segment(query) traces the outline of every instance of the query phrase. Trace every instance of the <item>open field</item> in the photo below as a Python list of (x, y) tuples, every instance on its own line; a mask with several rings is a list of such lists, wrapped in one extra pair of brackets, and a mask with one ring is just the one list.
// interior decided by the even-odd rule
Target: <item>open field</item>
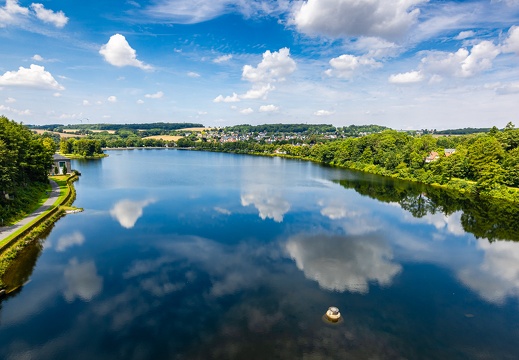
[[(114, 134), (117, 132), (114, 130), (88, 130), (94, 133), (99, 133), (106, 132), (110, 134)], [(79, 129), (63, 129), (63, 132), (66, 133), (75, 133), (81, 130)]]
[(177, 141), (182, 138), (184, 137), (182, 136), (163, 135), (156, 135), (154, 136), (150, 136), (142, 138), (145, 139), (161, 139), (165, 141)]
[(83, 137), (86, 135), (78, 135), (65, 133), (61, 133), (57, 132), (49, 131), (41, 129), (32, 129), (31, 131), (35, 132), (41, 135), (42, 134), (46, 132), (53, 134), (59, 135), (60, 137), (64, 138)]
[(98, 133), (107, 132), (109, 134), (115, 134), (116, 132), (116, 130), (89, 130), (94, 133)]

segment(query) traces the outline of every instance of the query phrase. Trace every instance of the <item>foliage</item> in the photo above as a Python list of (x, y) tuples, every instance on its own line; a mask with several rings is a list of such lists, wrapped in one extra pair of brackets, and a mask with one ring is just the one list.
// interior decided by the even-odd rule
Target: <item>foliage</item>
[(34, 134), (24, 126), (8, 119), (4, 116), (0, 116), (0, 218), (9, 219), (17, 214), (20, 206), (25, 207), (24, 203), (19, 203), (17, 199), (25, 193), (27, 188), (31, 189), (32, 184), (41, 183), (47, 183), (47, 174), (52, 164), (53, 145), (46, 139)]
[(490, 131), (492, 129), (488, 128), (472, 128), (468, 127), (470, 128), (456, 129), (452, 129), (448, 130), (438, 131), (434, 132), (437, 134), (446, 135), (463, 135), (479, 133), (486, 133)]
[[(427, 184), (438, 184), (463, 192), (470, 192), (484, 196), (498, 197), (519, 202), (519, 192), (507, 190), (507, 186), (519, 187), (519, 131), (510, 125), (502, 131), (497, 130), (491, 134), (474, 134), (458, 137), (453, 141), (447, 140), (429, 135), (415, 136), (406, 133), (388, 130), (356, 138), (349, 138), (325, 142), (318, 142), (312, 145), (276, 144), (268, 144), (254, 141), (218, 142), (199, 142), (184, 138), (177, 141), (177, 147), (212, 151), (257, 154), (273, 154), (310, 160), (326, 164)], [(431, 162), (425, 162), (426, 157), (433, 151), (438, 153), (438, 158)], [(443, 152), (447, 145), (456, 151), (452, 154)]]
[(60, 142), (60, 152), (63, 154), (74, 154), (79, 155), (85, 157), (91, 157), (100, 154), (104, 154), (101, 146), (101, 141), (97, 140), (89, 139), (80, 139), (68, 138), (70, 139), (63, 138)]
[(345, 136), (350, 137), (355, 137), (362, 136), (368, 134), (376, 133), (381, 132), (385, 130), (390, 130), (386, 126), (375, 125), (371, 125), (351, 125), (346, 127), (338, 128), (338, 131)]
[(81, 131), (96, 130), (113, 130), (128, 129), (137, 131), (138, 130), (146, 130), (157, 129), (171, 131), (186, 128), (199, 127), (203, 127), (203, 125), (198, 123), (166, 123), (161, 122), (157, 123), (150, 123), (128, 124), (84, 124), (64, 125), (56, 124), (35, 126), (35, 124), (29, 127), (33, 129), (41, 129), (61, 132), (67, 129), (77, 129)]
[(519, 222), (516, 221), (519, 205), (498, 199), (483, 198), (470, 194), (407, 182), (386, 178), (374, 177), (369, 178), (363, 177), (340, 180), (339, 184), (348, 189), (353, 189), (359, 193), (386, 203), (397, 203), (415, 217), (420, 218), (432, 214), (441, 214), (448, 216), (458, 211), (462, 211), (461, 222), (464, 231), (471, 233), (477, 238), (484, 238), (490, 241), (501, 240), (510, 240), (519, 241)]

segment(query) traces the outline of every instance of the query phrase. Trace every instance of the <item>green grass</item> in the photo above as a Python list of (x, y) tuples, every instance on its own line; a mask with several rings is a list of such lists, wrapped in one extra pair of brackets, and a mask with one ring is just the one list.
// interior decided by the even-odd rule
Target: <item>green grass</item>
[[(50, 207), (48, 211), (43, 213), (35, 219), (30, 223), (22, 227), (6, 238), (0, 241), (0, 248), (7, 243), (32, 226), (36, 222), (44, 216), (51, 210), (55, 207), (60, 205), (68, 194), (69, 192), (69, 188), (67, 184), (68, 175), (61, 175), (59, 176), (50, 176), (49, 178), (55, 181), (58, 185), (60, 189), (60, 195), (55, 203)], [(17, 220), (21, 220), (24, 217), (28, 215), (39, 208), (48, 198), (47, 192), (43, 192), (44, 196), (38, 199), (37, 205), (33, 206), (31, 211), (25, 213), (25, 215)], [(48, 191), (52, 190), (50, 184), (48, 184)]]
[(99, 159), (109, 156), (106, 154), (95, 154), (92, 156), (85, 156), (78, 154), (60, 154), (70, 159)]
[(48, 199), (51, 188), (50, 184), (46, 183), (35, 183), (29, 185), (29, 186), (17, 189), (13, 200), (3, 203), (0, 209), (0, 217), (3, 221), (0, 225), (7, 226), (14, 224), (24, 218), (29, 214), (33, 212), (41, 206)]
[(60, 175), (56, 176), (50, 176), (49, 179), (54, 180), (58, 185), (60, 189), (60, 195), (54, 205), (59, 205), (68, 194), (68, 190), (67, 179), (70, 177), (67, 175)]

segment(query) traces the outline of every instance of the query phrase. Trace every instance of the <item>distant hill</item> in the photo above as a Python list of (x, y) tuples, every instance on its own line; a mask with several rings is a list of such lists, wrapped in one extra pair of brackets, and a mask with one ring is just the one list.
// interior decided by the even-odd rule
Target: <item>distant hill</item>
[(157, 123), (147, 123), (125, 124), (84, 124), (64, 125), (60, 124), (40, 125), (27, 125), (31, 129), (38, 129), (60, 131), (68, 129), (87, 130), (118, 130), (122, 129), (141, 130), (163, 130), (168, 131), (189, 128), (196, 128), (203, 127), (203, 125), (198, 123), (166, 123), (161, 122)]
[(438, 131), (435, 132), (435, 134), (444, 135), (464, 135), (478, 133), (486, 133), (490, 131), (490, 128), (464, 128), (462, 129), (453, 129)]

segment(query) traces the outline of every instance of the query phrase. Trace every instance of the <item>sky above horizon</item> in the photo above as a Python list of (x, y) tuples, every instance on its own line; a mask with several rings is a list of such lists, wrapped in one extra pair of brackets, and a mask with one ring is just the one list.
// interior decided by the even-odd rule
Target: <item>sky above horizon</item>
[(0, 115), (25, 124), (192, 122), (219, 127), (240, 124), (295, 123), (349, 125), (378, 124), (397, 129), (446, 129), (470, 127), (503, 127), (510, 121), (519, 126), (519, 0), (472, 0), (466, 1), (430, 0), (148, 0), (72, 2), (55, 0), (38, 2), (8, 0), (0, 2)]

